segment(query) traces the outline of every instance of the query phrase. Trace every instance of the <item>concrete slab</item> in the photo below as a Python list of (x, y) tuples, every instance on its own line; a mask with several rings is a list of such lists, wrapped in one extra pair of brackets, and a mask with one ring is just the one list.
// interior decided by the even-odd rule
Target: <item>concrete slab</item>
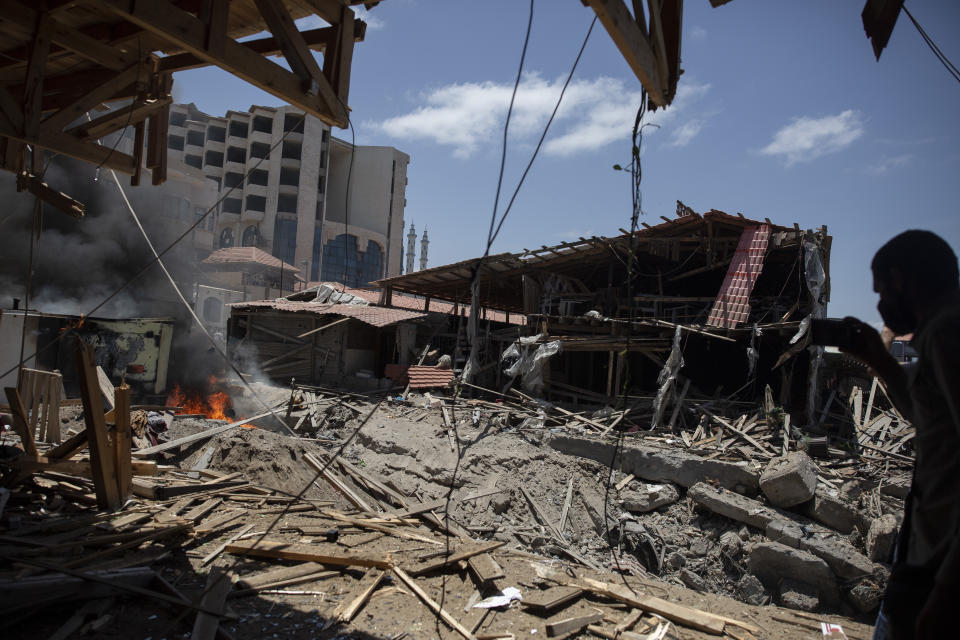
[(747, 568), (769, 589), (778, 591), (782, 579), (787, 578), (806, 583), (817, 589), (821, 598), (827, 605), (834, 606), (839, 603), (839, 592), (834, 574), (826, 562), (811, 553), (776, 542), (756, 543), (747, 548)]
[[(617, 463), (624, 473), (632, 473), (635, 477), (652, 482), (669, 482), (685, 487), (690, 487), (708, 477), (724, 488), (752, 495), (759, 490), (759, 472), (747, 463), (737, 463), (705, 459), (681, 449), (660, 449), (643, 445), (627, 444), (621, 450), (621, 460)], [(550, 434), (546, 441), (549, 446), (562, 453), (587, 458), (609, 465), (614, 452), (614, 444), (595, 439), (559, 434)]]
[(857, 509), (850, 503), (821, 485), (817, 487), (813, 499), (803, 504), (798, 510), (806, 516), (821, 523), (842, 534), (850, 534), (860, 521), (860, 515)]
[(765, 531), (768, 523), (781, 518), (777, 512), (755, 500), (730, 491), (701, 482), (693, 486), (688, 490), (687, 495), (700, 505), (716, 513)]

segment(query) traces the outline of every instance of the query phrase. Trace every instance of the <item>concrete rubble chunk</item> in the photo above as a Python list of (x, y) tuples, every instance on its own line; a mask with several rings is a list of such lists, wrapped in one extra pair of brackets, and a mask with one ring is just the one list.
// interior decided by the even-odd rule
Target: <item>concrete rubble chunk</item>
[(763, 585), (757, 577), (749, 573), (743, 575), (737, 584), (737, 590), (740, 596), (746, 603), (757, 606), (765, 604), (767, 597)]
[(777, 457), (770, 461), (760, 477), (759, 484), (761, 490), (771, 504), (780, 507), (793, 507), (808, 501), (814, 497), (817, 484), (817, 469), (815, 464), (804, 452), (792, 452), (785, 456)]
[(860, 579), (873, 573), (873, 563), (845, 540), (827, 532), (787, 520), (774, 520), (767, 525), (765, 532), (769, 539), (811, 553), (826, 562), (836, 575), (845, 580)]
[(621, 506), (628, 511), (638, 513), (646, 513), (676, 502), (680, 497), (680, 493), (677, 487), (671, 484), (646, 484), (635, 490), (629, 490), (621, 493)]
[(804, 515), (833, 529), (842, 534), (850, 534), (860, 521), (860, 516), (857, 510), (853, 505), (834, 494), (824, 486), (819, 486), (816, 490), (814, 497), (803, 505), (800, 511)]
[(707, 585), (703, 578), (688, 569), (681, 569), (678, 574), (681, 581), (689, 588), (699, 592), (703, 592), (707, 591)]
[(891, 549), (895, 541), (898, 528), (896, 517), (890, 514), (886, 514), (871, 521), (866, 538), (865, 547), (869, 558), (874, 561), (881, 562), (887, 562), (889, 558)]
[[(620, 459), (617, 463), (624, 473), (631, 473), (637, 478), (651, 482), (669, 482), (685, 487), (691, 487), (709, 477), (724, 488), (754, 495), (759, 487), (759, 474), (747, 464), (704, 459), (697, 455), (678, 449), (661, 449), (648, 446), (628, 444), (622, 447)], [(616, 444), (595, 439), (558, 434), (550, 434), (546, 443), (552, 448), (560, 452), (609, 464)]]
[(774, 510), (763, 505), (757, 501), (727, 490), (704, 483), (698, 483), (688, 490), (687, 495), (701, 506), (715, 513), (760, 529), (765, 530), (768, 523), (779, 518), (779, 514)]
[(787, 578), (781, 582), (779, 591), (780, 603), (783, 606), (792, 609), (809, 612), (813, 612), (817, 610), (819, 606), (819, 594), (818, 590), (810, 585), (803, 582)]
[(763, 542), (749, 546), (747, 552), (747, 569), (758, 578), (768, 589), (777, 590), (782, 579), (788, 578), (807, 583), (818, 590), (823, 601), (830, 605), (836, 605), (839, 601), (839, 593), (834, 574), (826, 562), (811, 553), (776, 542)]

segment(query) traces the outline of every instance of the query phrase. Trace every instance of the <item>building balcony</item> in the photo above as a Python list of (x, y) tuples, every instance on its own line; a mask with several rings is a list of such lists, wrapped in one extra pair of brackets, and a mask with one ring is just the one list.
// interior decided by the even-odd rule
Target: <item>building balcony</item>
[(280, 162), (281, 168), (294, 169), (300, 170), (301, 165), (301, 160), (298, 158), (284, 158), (282, 157)]
[(239, 217), (240, 222), (244, 225), (247, 224), (256, 224), (264, 221), (266, 214), (265, 212), (251, 210), (246, 208)]
[(231, 172), (238, 173), (245, 176), (247, 170), (245, 165), (241, 163), (229, 161), (225, 161), (223, 167), (223, 172)]
[(268, 144), (272, 144), (272, 133), (265, 132), (259, 131), (251, 130), (249, 134), (248, 140), (251, 142), (260, 142)]

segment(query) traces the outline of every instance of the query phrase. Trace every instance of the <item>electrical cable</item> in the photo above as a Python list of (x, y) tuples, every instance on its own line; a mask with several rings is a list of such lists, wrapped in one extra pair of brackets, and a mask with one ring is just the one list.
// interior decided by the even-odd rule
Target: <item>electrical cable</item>
[[(513, 94), (505, 121), (503, 147), (498, 177), (496, 194), (486, 246), (483, 255), (473, 270), (470, 288), (472, 299), (470, 312), (476, 334), (479, 330), (479, 308), (474, 302), (478, 300), (480, 283), (479, 279), (484, 260), (489, 256), (490, 249), (506, 219), (529, 171), (533, 164), (547, 134), (581, 58), (596, 22), (596, 17), (592, 20), (549, 119), (504, 212), (495, 228), (499, 199), (505, 167), (505, 161), (508, 138), (507, 134), (514, 100), (521, 76), (532, 27), (534, 4), (531, 0), (530, 11)], [(456, 445), (456, 459), (445, 501), (445, 524), (449, 530), (450, 507), (454, 490), (462, 461), (471, 444), (461, 445), (456, 414), (456, 402), (463, 390), (463, 385), (459, 384), (455, 387), (454, 402), (451, 406), (451, 427)], [(446, 574), (442, 579), (440, 606), (443, 607), (446, 594)], [(447, 539), (446, 553), (450, 554), (449, 537)], [(473, 335), (474, 344), (479, 336)], [(462, 317), (457, 320), (462, 324)]]
[(596, 14), (592, 21), (571, 69), (567, 77), (557, 101), (532, 155), (524, 170), (493, 235), (488, 244), (488, 252), (489, 247), (498, 235), (532, 166), (545, 139), (562, 101), (567, 89), (581, 58), (597, 20)]
[(508, 132), (516, 96), (521, 79), (531, 32), (534, 12), (534, 0), (530, 0), (530, 6), (528, 20), (518, 68), (504, 125), (501, 159), (493, 209), (484, 257), (486, 257), (495, 237), (494, 228), (505, 169), (508, 141)]
[[(641, 88), (640, 104), (637, 111), (632, 132), (631, 165), (631, 196), (632, 206), (630, 230), (629, 258), (627, 268), (628, 319), (632, 326), (635, 316), (635, 301), (632, 294), (633, 280), (633, 271), (636, 262), (635, 255), (638, 244), (637, 235), (639, 224), (639, 217), (642, 213), (642, 168), (640, 154), (642, 144), (643, 120), (646, 113), (647, 96), (645, 89)], [(615, 552), (612, 540), (609, 515), (610, 494), (617, 461), (620, 459), (625, 439), (625, 429), (619, 429), (605, 482), (603, 520), (607, 542), (611, 555), (624, 584), (632, 592), (636, 592), (625, 578), (620, 562), (619, 554)], [(619, 396), (616, 406), (618, 410), (625, 404), (630, 379), (629, 356), (632, 331), (628, 331), (626, 335), (624, 374)], [(619, 367), (619, 361), (615, 366)]]
[(949, 60), (923, 28), (904, 4), (901, 8), (906, 14), (920, 34), (922, 38), (938, 60), (940, 61), (954, 79), (960, 82), (960, 70)]

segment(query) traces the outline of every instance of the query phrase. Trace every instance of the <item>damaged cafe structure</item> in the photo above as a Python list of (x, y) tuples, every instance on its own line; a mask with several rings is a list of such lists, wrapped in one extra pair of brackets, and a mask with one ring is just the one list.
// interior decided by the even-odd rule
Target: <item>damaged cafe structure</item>
[[(524, 316), (525, 324), (511, 336), (482, 329), (473, 332), (482, 348), (490, 340), (501, 339), (500, 349), (478, 348), (472, 368), (478, 385), (501, 388), (516, 375), (527, 392), (555, 401), (605, 403), (621, 395), (640, 395), (669, 383), (675, 393), (684, 395), (691, 384), (706, 395), (752, 391), (758, 394), (769, 384), (779, 404), (790, 410), (804, 409), (819, 360), (819, 350), (808, 348), (807, 317), (824, 317), (829, 296), (829, 263), (831, 240), (825, 227), (812, 231), (712, 210), (701, 215), (678, 201), (677, 215), (653, 226), (645, 223), (634, 233), (597, 237), (458, 262), (379, 281), (385, 302), (411, 295), (430, 301), (438, 299)], [(495, 353), (503, 360), (500, 368), (482, 355)], [(674, 385), (681, 364), (685, 380)], [(476, 292), (470, 291), (476, 273)]]

